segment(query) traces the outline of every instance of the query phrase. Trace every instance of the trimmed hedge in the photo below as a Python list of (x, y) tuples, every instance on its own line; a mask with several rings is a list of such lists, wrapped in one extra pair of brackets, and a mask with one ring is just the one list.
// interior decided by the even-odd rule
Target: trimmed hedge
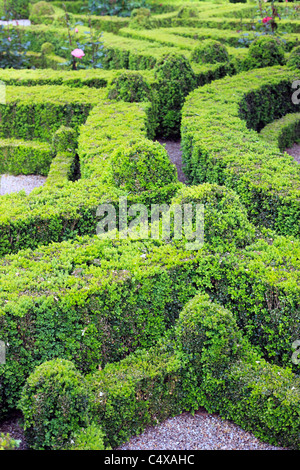
[[(7, 352), (7, 364), (3, 372), (2, 383), (3, 411), (7, 402), (11, 406), (22, 382), (35, 365), (55, 357), (59, 357), (74, 361), (81, 371), (91, 371), (100, 364), (118, 360), (137, 348), (149, 346), (163, 334), (164, 330), (172, 325), (182, 305), (194, 293), (197, 286), (211, 286), (211, 277), (218, 277), (220, 266), (214, 250), (220, 248), (210, 244), (210, 233), (202, 250), (185, 250), (185, 238), (168, 243), (163, 240), (134, 240), (130, 237), (126, 240), (102, 240), (98, 237), (77, 239), (71, 241), (40, 247), (35, 251), (25, 250), (3, 258), (0, 263), (0, 303), (2, 339), (10, 345)], [(239, 246), (249, 243), (249, 226), (245, 212), (232, 192), (214, 187), (197, 192), (197, 201), (209, 201), (207, 208), (206, 227), (212, 234), (212, 224), (222, 220), (223, 235), (222, 250), (236, 250), (235, 244)], [(179, 197), (188, 199), (193, 195), (180, 193)], [(242, 232), (245, 238), (242, 242)]]
[(300, 143), (300, 113), (291, 113), (293, 114), (288, 114), (282, 118), (274, 121), (263, 128), (260, 132), (260, 137), (268, 142), (273, 145), (273, 144), (277, 145), (282, 152), (291, 147), (296, 143)]
[[(300, 419), (298, 406), (300, 389), (300, 380), (289, 371), (266, 363), (244, 338), (238, 329), (232, 313), (210, 300), (208, 296), (199, 293), (186, 304), (181, 312), (174, 328), (158, 342), (156, 346), (147, 350), (139, 350), (117, 363), (107, 364), (105, 368), (87, 376), (82, 380), (90, 394), (90, 417), (93, 422), (94, 429), (101, 429), (104, 433), (104, 444), (114, 447), (127, 441), (130, 437), (143, 431), (147, 425), (156, 424), (185, 410), (194, 411), (200, 406), (205, 406), (209, 412), (218, 412), (224, 418), (232, 420), (261, 439), (276, 445), (284, 445), (298, 450), (300, 444), (298, 430)], [(43, 367), (54, 371), (58, 360), (41, 365), (28, 379), (22, 393), (22, 398), (19, 405), (24, 414), (26, 431), (30, 435), (35, 428), (41, 430), (36, 435), (40, 448), (45, 448), (49, 441), (43, 441), (45, 434), (52, 436), (60, 430), (53, 431), (53, 425), (43, 391), (31, 386), (35, 376), (40, 373), (45, 384), (50, 381), (43, 372)], [(42, 420), (39, 413), (33, 413), (27, 404), (37, 401), (47, 419)], [(68, 448), (72, 439), (72, 430), (69, 425), (69, 435), (62, 448)], [(75, 385), (72, 390), (74, 394), (74, 403), (80, 396)], [(62, 392), (61, 400), (67, 397), (68, 392)], [(62, 408), (58, 402), (57, 412), (61, 413)], [(257, 417), (257, 405), (261, 413)], [(77, 433), (77, 425), (73, 431)]]
[(292, 157), (279, 153), (278, 147), (265, 143), (256, 133), (267, 124), (290, 112), (296, 112), (299, 107), (292, 102), (292, 82), (296, 79), (295, 74), (283, 67), (273, 67), (258, 70), (219, 80), (194, 91), (188, 96), (183, 107), (181, 128), (184, 170), (190, 184), (197, 184), (207, 182), (225, 185), (235, 190), (240, 196), (248, 211), (251, 220), (258, 224), (272, 228), (282, 234), (299, 235), (300, 221), (300, 167)]
[(34, 174), (46, 176), (48, 173), (54, 155), (50, 145), (49, 144), (36, 141), (27, 141), (12, 139), (0, 139), (0, 174), (8, 173), (14, 175), (25, 174), (23, 175)]

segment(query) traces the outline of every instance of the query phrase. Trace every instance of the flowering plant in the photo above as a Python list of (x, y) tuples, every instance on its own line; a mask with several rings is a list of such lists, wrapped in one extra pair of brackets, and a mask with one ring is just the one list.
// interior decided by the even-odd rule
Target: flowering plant
[(22, 33), (21, 35), (20, 27), (18, 25), (12, 29), (9, 24), (6, 26), (0, 24), (0, 68), (11, 68), (20, 69), (29, 67), (29, 61), (26, 55), (31, 42), (26, 40), (26, 34)]
[(71, 25), (68, 13), (65, 8), (65, 22), (68, 34), (67, 47), (62, 47), (62, 49), (67, 51), (70, 57), (67, 62), (62, 65), (66, 65), (71, 66), (74, 71), (80, 68), (101, 68), (102, 64), (101, 60), (104, 55), (104, 46), (100, 39), (102, 35), (102, 33), (92, 28), (91, 20), (89, 17), (89, 31), (85, 31), (84, 34), (87, 35), (85, 40), (80, 34), (78, 26), (83, 25), (81, 22), (76, 22), (74, 26)]

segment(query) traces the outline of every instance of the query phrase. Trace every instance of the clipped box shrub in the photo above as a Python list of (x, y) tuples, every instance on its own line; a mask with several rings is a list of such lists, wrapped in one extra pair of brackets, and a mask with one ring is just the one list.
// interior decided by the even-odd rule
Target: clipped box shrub
[(117, 149), (113, 154), (111, 160), (111, 178), (112, 184), (133, 194), (151, 190), (157, 187), (161, 187), (178, 181), (177, 172), (175, 165), (171, 163), (170, 159), (167, 152), (163, 146), (157, 142), (152, 142), (145, 139), (131, 143), (125, 149)]
[(34, 450), (49, 449), (58, 450), (64, 448), (70, 441), (72, 434), (89, 424), (89, 407), (90, 395), (83, 376), (79, 373), (71, 362), (63, 359), (55, 359), (51, 361), (45, 362), (35, 369), (34, 373), (29, 377), (23, 389), (19, 405), (21, 407), (24, 418), (24, 428), (28, 445)]
[(69, 446), (65, 449), (70, 451), (77, 450), (87, 450), (91, 451), (96, 450), (111, 450), (111, 447), (106, 447), (104, 443), (105, 435), (100, 426), (94, 425), (96, 424), (92, 424), (86, 428), (82, 428), (78, 431), (73, 434)]
[(287, 62), (287, 66), (291, 69), (298, 71), (300, 70), (300, 46), (296, 46), (298, 47), (293, 48), (288, 58)]
[(29, 18), (32, 23), (35, 24), (41, 23), (43, 19), (43, 17), (53, 15), (55, 12), (53, 7), (50, 2), (44, 1), (38, 1), (37, 3), (31, 4), (30, 5), (30, 13)]
[(131, 15), (129, 23), (129, 27), (135, 29), (147, 29), (152, 27), (151, 22), (151, 11), (147, 8), (137, 8), (131, 11)]
[(229, 55), (226, 47), (221, 42), (210, 39), (207, 39), (200, 42), (200, 44), (193, 49), (191, 59), (198, 63), (202, 63), (207, 64), (205, 63), (214, 64), (220, 62), (229, 62)]
[(151, 87), (145, 80), (141, 74), (131, 71), (124, 71), (118, 76), (114, 79), (109, 87), (108, 96), (109, 99), (120, 100), (127, 102), (136, 102), (149, 101), (151, 94)]
[(62, 126), (53, 134), (52, 141), (52, 147), (55, 153), (66, 152), (74, 152), (77, 147), (77, 135), (76, 131), (72, 128), (64, 126)]
[(245, 66), (249, 68), (259, 68), (272, 66), (279, 65), (284, 65), (286, 61), (285, 56), (284, 48), (280, 40), (272, 36), (260, 36), (251, 43), (248, 51), (248, 55), (245, 60)]

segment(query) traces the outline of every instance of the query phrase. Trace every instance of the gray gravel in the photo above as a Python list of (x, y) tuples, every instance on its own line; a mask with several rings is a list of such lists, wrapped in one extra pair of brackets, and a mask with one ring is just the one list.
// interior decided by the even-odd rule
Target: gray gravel
[(286, 151), (289, 155), (293, 156), (295, 160), (299, 163), (300, 163), (300, 144), (294, 144), (294, 146), (290, 148), (286, 149)]
[(21, 26), (29, 26), (31, 25), (31, 21), (28, 19), (21, 19), (17, 20), (7, 20), (9, 21), (4, 20), (0, 20), (0, 25), (6, 25)]
[(24, 190), (27, 195), (36, 187), (38, 187), (44, 184), (46, 180), (46, 177), (35, 175), (23, 175), (15, 176), (4, 174), (6, 175), (0, 175), (0, 195), (3, 195), (18, 192)]
[(251, 433), (243, 430), (238, 426), (231, 422), (221, 418), (216, 414), (209, 414), (203, 409), (199, 409), (194, 416), (187, 412), (185, 412), (178, 416), (168, 419), (159, 425), (147, 428), (142, 434), (133, 437), (127, 442), (116, 448), (116, 450), (289, 450), (282, 447), (277, 447), (264, 443), (259, 440)]

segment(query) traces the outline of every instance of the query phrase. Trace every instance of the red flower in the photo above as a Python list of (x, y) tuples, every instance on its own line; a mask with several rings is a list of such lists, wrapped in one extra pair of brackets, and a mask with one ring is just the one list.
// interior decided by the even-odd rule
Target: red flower
[(272, 17), (266, 17), (262, 19), (262, 21), (264, 24), (267, 23), (271, 20), (272, 20)]

